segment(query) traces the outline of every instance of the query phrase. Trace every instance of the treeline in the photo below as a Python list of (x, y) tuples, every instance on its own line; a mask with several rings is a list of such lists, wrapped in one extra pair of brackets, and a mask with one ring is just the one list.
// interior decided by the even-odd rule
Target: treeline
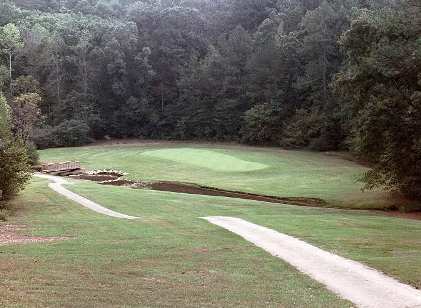
[[(32, 140), (40, 147), (78, 145), (106, 136), (119, 138), (130, 137), (176, 139), (234, 140), (246, 143), (326, 150), (351, 150), (373, 163), (377, 167), (365, 176), (368, 186), (385, 185), (400, 189), (410, 195), (419, 197), (421, 141), (418, 127), (421, 123), (419, 106), (420, 100), (420, 8), (417, 1), (375, 0), (135, 0), (4, 0), (0, 6), (0, 24), (3, 28), (3, 39), (10, 43), (0, 43), (4, 54), (0, 74), (5, 95), (11, 106), (32, 106), (32, 112), (20, 113), (33, 116), (26, 122)], [(12, 63), (12, 77), (8, 75)]]

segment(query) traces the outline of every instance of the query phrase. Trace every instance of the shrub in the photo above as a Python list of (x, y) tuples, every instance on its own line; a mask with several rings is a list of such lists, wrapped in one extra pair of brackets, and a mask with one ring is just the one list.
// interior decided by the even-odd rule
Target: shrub
[(25, 184), (28, 182), (31, 176), (30, 159), (29, 161), (27, 150), (23, 143), (18, 141), (8, 141), (3, 144), (0, 149), (0, 189), (3, 195), (3, 199), (7, 200), (8, 199), (19, 191), (23, 189)]
[(253, 107), (245, 113), (243, 126), (241, 132), (242, 138), (242, 142), (252, 144), (275, 144), (279, 138), (281, 130), (281, 122), (280, 118), (281, 114), (279, 108), (271, 104), (261, 104)]
[(34, 129), (32, 139), (35, 144), (39, 149), (43, 149), (53, 147), (58, 147), (59, 143), (55, 134), (55, 128), (48, 126), (47, 127)]
[(90, 128), (85, 122), (76, 120), (70, 120), (64, 122), (56, 127), (55, 133), (60, 145), (65, 146), (78, 146), (86, 144), (91, 142), (89, 135)]
[(38, 164), (39, 162), (39, 156), (36, 145), (33, 143), (31, 142), (26, 144), (28, 158), (32, 166), (34, 166)]
[(33, 135), (33, 139), (36, 145), (41, 149), (52, 147), (71, 146), (79, 146), (90, 143), (92, 141), (90, 137), (89, 138), (90, 128), (85, 122), (77, 120), (68, 120), (55, 127), (50, 127), (40, 128), (35, 130)]
[(289, 120), (284, 129), (280, 143), (282, 146), (295, 148), (308, 147), (313, 139), (314, 140), (320, 137), (322, 123), (320, 115), (316, 110), (299, 109), (293, 117)]

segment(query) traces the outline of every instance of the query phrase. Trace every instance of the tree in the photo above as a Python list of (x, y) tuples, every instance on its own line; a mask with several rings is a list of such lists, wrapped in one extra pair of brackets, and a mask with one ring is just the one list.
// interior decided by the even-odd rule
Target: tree
[(281, 138), (282, 127), (280, 119), (281, 112), (279, 104), (275, 104), (260, 104), (256, 105), (245, 113), (244, 117), (244, 121), (242, 129), (242, 141), (246, 143), (262, 145), (273, 144), (277, 144)]
[(24, 187), (30, 177), (31, 173), (30, 165), (28, 157), (27, 150), (22, 142), (14, 139), (11, 133), (11, 112), (4, 97), (0, 92), (0, 190), (3, 199), (8, 199)]
[(12, 74), (13, 70), (12, 59), (13, 55), (18, 49), (23, 47), (23, 43), (19, 29), (17, 28), (15, 24), (10, 23), (0, 28), (0, 49), (8, 55), (9, 65), (9, 71), (10, 91), (10, 95), (13, 96), (12, 81), (13, 79)]
[(29, 76), (20, 76), (12, 82), (14, 96), (18, 96), (24, 94), (31, 93), (35, 93), (41, 96), (43, 95), (40, 83), (33, 76), (27, 75)]
[(419, 36), (421, 26), (419, 22), (421, 7), (415, 3), (403, 3), (396, 7), (377, 10), (360, 10), (353, 20), (351, 28), (342, 36), (341, 43), (347, 56), (345, 69), (337, 76), (335, 83), (337, 94), (343, 96), (350, 105), (350, 113), (353, 120), (351, 137), (353, 148), (358, 154), (372, 162), (375, 167), (364, 176), (368, 188), (387, 187), (404, 192), (409, 197), (421, 198), (421, 138), (419, 133), (421, 129), (421, 86), (419, 69), (421, 62), (421, 42)]
[(3, 199), (10, 199), (15, 194), (24, 188), (25, 185), (29, 180), (32, 174), (30, 164), (26, 147), (20, 141), (14, 140), (7, 140), (0, 148), (0, 192), (1, 190)]
[(15, 136), (26, 144), (28, 143), (35, 124), (39, 119), (40, 115), (40, 111), (39, 106), (41, 103), (42, 99), (40, 95), (36, 93), (28, 93), (24, 94), (21, 94), (13, 99), (12, 105), (13, 117), (13, 130)]
[(0, 144), (4, 144), (7, 140), (11, 138), (11, 113), (9, 105), (7, 103), (5, 98), (1, 92), (0, 93)]
[[(345, 145), (345, 135), (349, 135), (355, 118), (350, 103), (343, 103), (341, 95), (333, 95), (330, 83), (334, 75), (341, 69), (346, 51), (340, 52), (338, 40), (342, 33), (350, 28), (350, 17), (354, 7), (377, 11), (386, 6), (395, 7), (399, 1), (391, 0), (110, 0), (2, 0), (0, 4), (1, 50), (10, 56), (0, 63), (0, 88), (11, 85), (10, 103), (36, 99), (20, 96), (36, 93), (42, 97), (39, 107), (42, 119), (36, 123), (37, 140), (39, 144), (56, 146), (74, 142), (67, 137), (57, 141), (59, 131), (79, 131), (84, 136), (102, 137), (199, 138), (266, 143), (334, 150)], [(36, 115), (34, 105), (16, 103), (23, 108), (16, 109), (15, 128), (23, 114)], [(376, 35), (363, 42), (369, 45), (378, 39)], [(419, 16), (413, 13), (414, 24), (419, 23)], [(11, 72), (16, 81), (10, 83)], [(87, 142), (90, 138), (79, 138)]]

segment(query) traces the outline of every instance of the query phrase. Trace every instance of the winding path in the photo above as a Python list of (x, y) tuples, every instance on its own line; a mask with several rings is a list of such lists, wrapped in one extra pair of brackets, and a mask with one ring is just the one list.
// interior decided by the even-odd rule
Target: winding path
[(298, 239), (238, 218), (226, 217), (208, 217), (204, 219), (212, 223), (236, 234), (273, 255), (285, 261), (317, 281), (323, 284), (330, 290), (360, 307), (369, 308), (416, 308), (421, 307), (421, 291), (415, 289), (362, 264), (333, 254), (318, 248)]
[(72, 192), (61, 185), (71, 184), (63, 178), (49, 175), (41, 174), (38, 173), (34, 175), (39, 178), (47, 179), (51, 181), (48, 186), (53, 190), (58, 193), (75, 202), (91, 210), (101, 214), (116, 218), (132, 220), (140, 218), (138, 217), (131, 216), (116, 212), (102, 206), (92, 201), (77, 194)]

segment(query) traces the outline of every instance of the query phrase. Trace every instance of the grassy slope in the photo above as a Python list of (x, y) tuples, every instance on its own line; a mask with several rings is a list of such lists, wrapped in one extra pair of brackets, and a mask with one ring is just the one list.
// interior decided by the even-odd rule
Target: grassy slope
[[(125, 221), (102, 216), (63, 199), (45, 187), (47, 182), (36, 180), (16, 202), (19, 216), (13, 218), (11, 223), (25, 223), (36, 236), (69, 236), (69, 240), (55, 243), (0, 247), (0, 269), (2, 276), (0, 283), (0, 307), (9, 307), (182, 307), (351, 307), (350, 303), (339, 299), (321, 286), (284, 263), (235, 236), (198, 218), (202, 215), (214, 214), (237, 215), (248, 213), (253, 216), (255, 210), (262, 211), (257, 203), (234, 200), (142, 191), (128, 191), (123, 188), (113, 188), (109, 190), (92, 182), (71, 188), (83, 192), (117, 210), (143, 216), (143, 221)], [(290, 210), (266, 206), (269, 212), (275, 211), (286, 214)]]
[[(421, 221), (385, 217), (379, 214), (372, 214), (366, 211), (346, 211), (342, 210), (309, 208), (239, 200), (217, 197), (195, 196), (181, 194), (136, 190), (125, 188), (111, 188), (88, 182), (82, 182), (71, 189), (110, 208), (130, 215), (139, 216), (169, 224), (173, 226), (182, 225), (189, 229), (193, 225), (197, 227), (197, 232), (207, 234), (203, 224), (197, 217), (214, 216), (230, 216), (243, 218), (247, 220), (303, 239), (319, 247), (351, 259), (363, 262), (415, 286), (421, 289)], [(213, 227), (220, 237), (225, 237), (230, 233), (220, 232), (219, 227)]]
[(46, 182), (37, 179), (16, 202), (19, 216), (13, 218), (12, 223), (26, 223), (35, 236), (69, 236), (70, 240), (56, 243), (1, 247), (0, 262), (0, 306), (20, 306), (110, 307), (114, 306), (229, 307), (351, 307), (350, 303), (340, 300), (321, 286), (284, 263), (228, 232), (198, 218), (210, 215), (222, 215), (239, 217), (296, 236), (335, 253), (366, 263), (417, 287), (421, 287), (421, 222), (373, 215), (363, 212), (294, 207), (223, 198), (167, 193), (100, 186), (90, 182), (79, 182), (69, 188), (120, 212), (143, 217), (142, 221), (125, 221), (99, 215), (66, 200), (46, 188)]
[(367, 169), (355, 163), (321, 153), (298, 151), (285, 151), (273, 148), (269, 149), (234, 146), (212, 146), (189, 144), (154, 144), (156, 145), (86, 147), (65, 149), (52, 149), (40, 152), (42, 160), (51, 161), (80, 160), (84, 166), (91, 168), (117, 168), (130, 173), (129, 177), (134, 179), (184, 181), (223, 188), (270, 195), (300, 197), (315, 197), (324, 199), (337, 206), (356, 208), (384, 208), (392, 205), (392, 201), (388, 199), (386, 194), (381, 192), (361, 192), (361, 183), (357, 182), (358, 177)]

